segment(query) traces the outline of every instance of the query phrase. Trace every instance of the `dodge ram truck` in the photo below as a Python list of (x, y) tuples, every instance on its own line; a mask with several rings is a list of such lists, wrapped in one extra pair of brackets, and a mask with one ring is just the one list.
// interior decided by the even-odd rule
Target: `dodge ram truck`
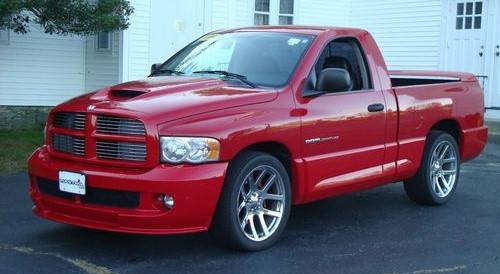
[(457, 189), (461, 163), (479, 156), (487, 141), (487, 128), (484, 124), (483, 92), (474, 75), (468, 73), (427, 71), (389, 71), (372, 36), (365, 30), (350, 28), (293, 26), (266, 26), (217, 31), (205, 35), (188, 45), (163, 63), (152, 65), (150, 74), (146, 79), (119, 84), (76, 97), (53, 108), (46, 124), (44, 145), (36, 150), (29, 159), (29, 194), (34, 203), (33, 212), (40, 217), (61, 223), (109, 231), (145, 234), (168, 234), (210, 231), (224, 243), (242, 250), (262, 250), (275, 243), (285, 228), (292, 206), (395, 182), (403, 182), (405, 192), (416, 204), (439, 205), (446, 203)]

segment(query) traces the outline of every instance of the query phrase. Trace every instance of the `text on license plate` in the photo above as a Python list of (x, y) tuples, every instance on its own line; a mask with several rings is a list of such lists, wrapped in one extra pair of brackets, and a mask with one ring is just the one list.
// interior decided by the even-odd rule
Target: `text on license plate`
[(83, 195), (86, 193), (86, 188), (85, 175), (77, 173), (65, 171), (59, 171), (59, 187), (60, 191)]

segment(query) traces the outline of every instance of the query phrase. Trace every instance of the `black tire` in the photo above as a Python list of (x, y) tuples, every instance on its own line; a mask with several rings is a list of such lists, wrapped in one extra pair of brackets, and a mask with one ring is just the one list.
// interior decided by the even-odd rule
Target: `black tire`
[[(404, 181), (404, 188), (406, 193), (410, 199), (419, 204), (426, 205), (442, 205), (449, 201), (456, 189), (459, 180), (460, 168), (460, 156), (458, 146), (456, 140), (449, 134), (442, 131), (434, 130), (429, 133), (420, 167), (416, 175), (410, 179)], [(442, 197), (436, 193), (436, 188), (433, 183), (432, 176), (432, 168), (431, 163), (433, 154), (440, 144), (450, 144), (449, 149), (453, 149), (456, 159), (456, 173), (453, 185), (444, 197)]]
[[(263, 250), (273, 245), (278, 239), (282, 233), (285, 227), (289, 217), (291, 205), (291, 190), (289, 177), (287, 171), (281, 162), (277, 158), (265, 153), (253, 151), (244, 151), (237, 156), (229, 165), (221, 195), (214, 218), (212, 228), (212, 232), (218, 242), (225, 245), (238, 250), (249, 251), (254, 251)], [(282, 208), (282, 213), (280, 221), (277, 224), (273, 233), (267, 239), (260, 241), (255, 241), (246, 236), (239, 223), (240, 213), (237, 207), (242, 197), (240, 191), (245, 180), (253, 172), (258, 168), (263, 166), (272, 167), (281, 178), (283, 187), (279, 188), (284, 192), (284, 201), (279, 201)]]

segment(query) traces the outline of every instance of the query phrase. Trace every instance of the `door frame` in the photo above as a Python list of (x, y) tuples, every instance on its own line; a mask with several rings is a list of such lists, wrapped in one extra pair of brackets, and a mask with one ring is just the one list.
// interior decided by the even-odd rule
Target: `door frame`
[[(495, 47), (500, 44), (500, 1), (496, 0), (491, 4), (493, 12), (491, 15), (492, 29), (493, 34), (491, 35), (492, 39), (490, 44), (492, 48), (490, 53), (495, 54), (499, 50)], [(498, 102), (493, 103), (493, 93), (489, 93), (489, 98), (490, 106), (486, 107), (494, 108), (497, 115), (500, 115), (499, 111), (500, 105), (500, 78), (496, 77), (490, 81), (490, 90), (494, 90), (496, 87), (497, 98)], [(500, 72), (500, 56), (495, 56), (491, 58), (492, 60), (490, 67), (491, 71), (491, 75), (498, 75)]]
[[(485, 103), (485, 107), (487, 108), (492, 106), (493, 93), (489, 91), (493, 90), (494, 84), (493, 80), (500, 81), (500, 79), (493, 79), (493, 75), (495, 71), (494, 49), (495, 41), (500, 40), (500, 34), (497, 34), (497, 29), (499, 32), (500, 16), (500, 1), (494, 0), (489, 0), (486, 6), (485, 14), (483, 18), (483, 23), (486, 27), (486, 32), (484, 44), (485, 48), (484, 53), (485, 62), (484, 67), (484, 75), (488, 77), (483, 79), (477, 78), (483, 86)], [(447, 42), (449, 41), (449, 30), (451, 26), (455, 26), (455, 15), (452, 11), (452, 3), (447, 0), (442, 0), (442, 17), (440, 34), (439, 65), (439, 69), (444, 70), (445, 68), (447, 46)]]

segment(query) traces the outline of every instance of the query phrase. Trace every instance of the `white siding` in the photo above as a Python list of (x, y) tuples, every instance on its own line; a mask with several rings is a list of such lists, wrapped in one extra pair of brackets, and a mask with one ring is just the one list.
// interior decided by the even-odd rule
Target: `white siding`
[(119, 53), (119, 32), (115, 32), (111, 34), (112, 39), (111, 44), (111, 50), (105, 51), (97, 51), (95, 45), (95, 36), (88, 37), (86, 40), (85, 65), (85, 69), (86, 73), (85, 78), (85, 91), (91, 91), (95, 90), (118, 83), (119, 79), (119, 65), (118, 61)]
[(235, 10), (234, 11), (234, 12), (229, 14), (232, 14), (232, 18), (230, 18), (230, 22), (235, 26), (233, 27), (241, 27), (253, 25), (254, 17), (253, 19), (254, 1), (250, 0), (234, 0), (230, 2), (233, 5), (229, 7)]
[[(141, 79), (148, 75), (151, 63), (162, 61), (189, 41), (199, 36), (200, 32), (192, 26), (201, 26), (201, 32), (245, 26), (253, 25), (254, 0), (194, 0), (174, 2), (159, 0), (130, 0), (135, 9), (130, 21), (130, 28), (123, 32), (122, 42), (119, 33), (114, 33), (113, 52), (95, 52), (93, 38), (51, 36), (41, 33), (35, 25), (29, 35), (19, 35), (11, 33), (9, 43), (0, 43), (0, 105), (54, 105), (77, 95), (122, 81)], [(295, 0), (294, 23), (300, 25), (355, 26), (369, 30), (374, 36), (381, 48), (390, 69), (438, 69), (440, 62), (439, 54), (440, 46), (441, 18), (443, 5), (441, 0)], [(186, 12), (190, 8), (194, 10), (205, 10), (203, 15)], [(175, 22), (182, 22), (183, 30), (176, 29)], [(274, 0), (274, 11), (278, 2)]]
[[(302, 25), (348, 26), (351, 9), (351, 0), (294, 0), (294, 24)], [(255, 0), (206, 0), (210, 2), (211, 12), (211, 26), (210, 30), (225, 29), (253, 25), (254, 6)], [(277, 9), (279, 2), (276, 0), (271, 2), (271, 9)]]
[(207, 32), (213, 30), (234, 28), (235, 27), (249, 26), (253, 25), (254, 0), (205, 0), (207, 5), (206, 6), (210, 9), (208, 14), (211, 18), (211, 24), (207, 30)]
[(348, 26), (351, 10), (351, 0), (295, 0), (295, 15), (294, 24), (305, 25), (334, 26)]
[(210, 30), (214, 30), (228, 28), (229, 24), (229, 1), (231, 0), (213, 0), (211, 4), (211, 17), (211, 23)]
[(381, 49), (387, 63), (389, 69), (439, 69), (440, 40), (442, 8), (442, 0), (374, 0), (370, 1), (360, 0), (353, 0), (352, 3), (351, 25), (363, 28), (371, 32)]
[(81, 37), (69, 36), (53, 36), (42, 33), (37, 26), (32, 26), (29, 34), (21, 35), (11, 32), (9, 43), (0, 43), (0, 105), (18, 105), (51, 106), (83, 93), (84, 71), (84, 41)]
[(123, 33), (124, 41), (122, 57), (121, 81), (126, 81), (145, 78), (150, 70), (150, 33), (150, 24), (153, 22), (151, 16), (151, 0), (131, 0), (130, 3), (134, 8), (134, 12), (130, 18), (130, 27)]

